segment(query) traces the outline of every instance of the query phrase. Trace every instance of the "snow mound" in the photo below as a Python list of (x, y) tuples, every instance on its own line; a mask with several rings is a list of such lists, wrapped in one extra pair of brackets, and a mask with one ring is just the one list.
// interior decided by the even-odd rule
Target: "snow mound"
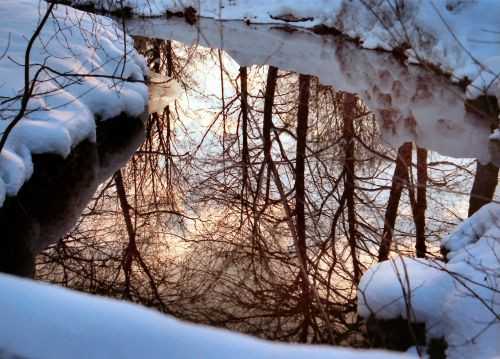
[(413, 259), (402, 257), (380, 263), (370, 268), (363, 277), (359, 287), (358, 314), (366, 318), (373, 314), (376, 318), (383, 319), (408, 318), (413, 322), (425, 323), (427, 340), (444, 338), (448, 345), (446, 355), (450, 358), (491, 358), (500, 356), (500, 345), (498, 341), (500, 330), (500, 321), (498, 317), (500, 310), (499, 277), (500, 269), (500, 204), (492, 203), (485, 206), (456, 228), (453, 233), (442, 242), (442, 246), (448, 250), (447, 263), (436, 260)]
[[(124, 46), (124, 35), (115, 22), (105, 17), (92, 15), (57, 4), (30, 52), (30, 80), (43, 64), (47, 68), (41, 72), (34, 90), (34, 96), (29, 100), (26, 114), (10, 134), (0, 156), (0, 207), (7, 195), (14, 196), (33, 171), (32, 154), (53, 153), (66, 157), (77, 143), (85, 139), (95, 140), (95, 116), (106, 119), (118, 116), (122, 111), (134, 117), (143, 113), (148, 96), (146, 84), (142, 83), (147, 70), (144, 59), (134, 50), (131, 38), (127, 37)], [(8, 125), (19, 112), (24, 85), (24, 59), (27, 45), (48, 5), (45, 1), (15, 0), (0, 1), (0, 133), (4, 132)], [(130, 83), (104, 76), (112, 76), (139, 81)]]
[(169, 19), (159, 18), (144, 19), (136, 18), (127, 21), (128, 32), (133, 35), (178, 41), (184, 44), (208, 47), (223, 50), (241, 66), (272, 65), (284, 71), (292, 71), (317, 76), (322, 85), (331, 86), (336, 90), (356, 93), (373, 113), (380, 124), (383, 142), (397, 149), (402, 143), (412, 141), (421, 147), (436, 151), (443, 155), (459, 158), (476, 158), (487, 164), (500, 151), (495, 148), (489, 148), (490, 124), (482, 118), (467, 110), (464, 104), (465, 93), (420, 66), (405, 66), (390, 53), (361, 49), (354, 43), (342, 41), (337, 37), (325, 37), (300, 28), (292, 34), (277, 29), (272, 25), (247, 25), (240, 21), (219, 21), (201, 18), (196, 27), (188, 24), (184, 19), (174, 17)]
[(161, 358), (316, 358), (368, 358), (373, 359), (411, 357), (385, 351), (373, 350), (367, 351), (332, 347), (273, 343), (224, 330), (186, 323), (135, 304), (93, 296), (51, 285), (0, 274), (0, 353), (20, 356), (24, 358), (54, 359), (81, 358), (114, 358), (127, 359), (146, 358), (150, 359)]
[[(432, 1), (410, 0), (273, 0), (168, 0), (124, 0), (123, 5), (131, 8), (134, 13), (143, 16), (161, 16), (167, 11), (176, 12), (183, 11), (189, 6), (194, 8), (200, 16), (223, 20), (248, 20), (254, 23), (289, 23), (295, 26), (310, 28), (320, 25), (332, 27), (353, 39), (358, 39), (364, 48), (405, 51), (411, 62), (418, 63), (422, 59), (448, 73), (456, 80), (467, 79), (473, 83), (468, 87), (467, 94), (471, 99), (486, 93), (500, 98), (500, 81), (498, 77), (500, 69), (500, 45), (498, 41), (500, 18), (500, 3), (496, 0), (452, 0)], [(73, 0), (74, 3), (93, 3), (99, 8), (110, 11), (115, 10), (121, 6), (120, 2), (105, 0)]]

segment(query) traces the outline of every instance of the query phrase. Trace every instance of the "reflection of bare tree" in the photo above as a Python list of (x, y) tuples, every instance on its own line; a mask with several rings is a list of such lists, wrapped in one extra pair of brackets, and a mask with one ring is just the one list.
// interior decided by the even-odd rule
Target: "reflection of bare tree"
[(417, 147), (417, 189), (416, 200), (412, 192), (410, 194), (411, 198), (410, 198), (416, 231), (416, 245), (415, 245), (417, 257), (422, 258), (426, 256), (426, 244), (425, 221), (425, 212), (427, 208), (427, 181), (428, 177), (427, 162), (427, 158), (428, 154), (426, 149)]
[(359, 283), (361, 272), (358, 261), (356, 248), (357, 246), (357, 237), (355, 206), (354, 198), (355, 184), (355, 165), (354, 142), (354, 116), (356, 105), (356, 97), (350, 94), (344, 94), (343, 109), (343, 123), (344, 121), (343, 135), (345, 156), (344, 163), (345, 187), (344, 194), (346, 199), (348, 222), (348, 241), (353, 265), (354, 283)]
[(409, 178), (408, 169), (411, 163), (412, 147), (412, 142), (407, 142), (400, 147), (398, 151), (391, 189), (384, 221), (384, 230), (378, 258), (381, 261), (388, 259), (391, 245), (396, 218), (402, 191)]
[[(295, 173), (295, 204), (297, 241), (299, 252), (298, 254), (303, 264), (303, 268), (304, 272), (308, 273), (307, 243), (306, 232), (305, 203), (305, 166), (306, 148), (308, 125), (310, 81), (310, 76), (306, 75), (299, 75), (299, 89), (296, 136), (297, 135)], [(310, 293), (309, 282), (303, 279), (300, 280), (301, 294), (301, 304), (304, 315), (304, 321), (300, 337), (300, 341), (307, 342), (309, 327), (311, 319), (309, 311), (312, 306), (312, 299)]]
[(484, 165), (477, 161), (476, 162), (476, 172), (473, 185), (471, 190), (468, 215), (469, 217), (479, 210), (484, 205), (491, 202), (494, 196), (498, 181), (499, 168), (490, 163)]
[[(277, 340), (364, 345), (355, 313), (357, 284), (366, 267), (376, 261), (383, 249), (388, 257), (391, 249), (419, 255), (434, 255), (438, 249), (433, 241), (448, 229), (460, 214), (448, 205), (446, 196), (429, 196), (442, 188), (463, 192), (463, 179), (472, 177), (466, 164), (446, 162), (418, 147), (416, 168), (411, 159), (412, 143), (403, 144), (398, 153), (379, 144), (378, 125), (359, 97), (322, 86), (315, 77), (281, 71), (275, 67), (235, 67), (222, 52), (189, 47), (170, 41), (139, 38), (135, 43), (146, 55), (149, 66), (159, 72), (172, 75), (182, 83), (187, 95), (146, 120), (146, 140), (133, 158), (100, 189), (73, 231), (39, 259), (39, 277), (90, 292), (129, 299), (190, 320), (229, 328)], [(192, 110), (200, 101), (208, 109), (201, 114)], [(213, 67), (213, 86), (203, 88)], [(429, 226), (427, 220), (432, 215), (440, 225)], [(417, 174), (415, 184), (412, 171), (415, 167)]]

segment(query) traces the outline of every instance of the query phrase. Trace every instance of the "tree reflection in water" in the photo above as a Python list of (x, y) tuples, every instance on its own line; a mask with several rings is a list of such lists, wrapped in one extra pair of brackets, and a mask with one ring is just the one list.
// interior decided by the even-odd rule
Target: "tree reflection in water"
[[(439, 257), (438, 240), (466, 216), (475, 170), (475, 161), (449, 158), (413, 145), (406, 137), (398, 150), (382, 145), (380, 122), (358, 96), (323, 85), (316, 77), (265, 66), (240, 67), (223, 51), (187, 45), (173, 41), (137, 37), (136, 46), (147, 57), (150, 69), (173, 77), (182, 84), (184, 94), (161, 113), (150, 114), (145, 124), (146, 139), (127, 164), (101, 185), (71, 232), (37, 257), (37, 278), (87, 292), (131, 300), (190, 321), (224, 327), (276, 340), (366, 346), (356, 315), (356, 292), (360, 275), (372, 264), (396, 253), (417, 256)], [(391, 128), (394, 119), (387, 115), (381, 127)], [(377, 109), (379, 114), (390, 114), (390, 96), (384, 109)], [(382, 96), (380, 89), (373, 89), (373, 95)], [(495, 186), (492, 192), (480, 194), (491, 199)]]

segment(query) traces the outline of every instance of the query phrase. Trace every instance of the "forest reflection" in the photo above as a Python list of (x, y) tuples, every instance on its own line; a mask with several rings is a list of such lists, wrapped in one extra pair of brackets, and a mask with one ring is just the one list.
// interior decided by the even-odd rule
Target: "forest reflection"
[[(136, 37), (136, 46), (146, 57), (151, 70), (174, 77), (183, 87), (183, 95), (162, 112), (150, 115), (145, 122), (146, 139), (125, 166), (100, 186), (71, 232), (37, 257), (37, 278), (91, 293), (130, 300), (191, 321), (224, 327), (275, 340), (339, 344), (360, 347), (369, 345), (362, 336), (356, 316), (356, 290), (360, 276), (371, 264), (396, 254), (424, 257), (440, 257), (438, 241), (466, 216), (476, 169), (476, 160), (448, 158), (406, 142), (397, 150), (382, 143), (380, 124), (358, 96), (323, 85), (314, 76), (281, 70), (272, 66), (239, 67), (224, 51), (182, 44), (174, 41)], [(498, 169), (490, 165), (482, 167), (498, 173)]]

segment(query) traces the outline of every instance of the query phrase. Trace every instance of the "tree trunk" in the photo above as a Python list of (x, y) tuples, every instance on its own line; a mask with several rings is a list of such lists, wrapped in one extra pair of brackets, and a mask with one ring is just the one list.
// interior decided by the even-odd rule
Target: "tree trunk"
[(153, 293), (158, 302), (158, 304), (164, 312), (171, 313), (163, 301), (159, 293), (158, 288), (152, 275), (148, 267), (144, 261), (137, 247), (137, 241), (135, 219), (133, 224), (130, 212), (132, 208), (128, 201), (122, 175), (120, 169), (115, 173), (114, 177), (117, 193), (127, 231), (129, 241), (127, 246), (124, 251), (122, 261), (122, 265), (125, 277), (125, 286), (123, 296), (124, 298), (131, 299), (131, 291), (132, 263), (135, 258), (139, 265), (147, 276)]
[(344, 147), (345, 160), (344, 161), (345, 187), (346, 202), (348, 214), (348, 239), (353, 267), (354, 278), (355, 284), (359, 283), (361, 272), (357, 255), (357, 235), (355, 211), (355, 202), (354, 198), (355, 182), (355, 168), (354, 145), (354, 120), (357, 97), (353, 95), (345, 92), (343, 103), (343, 115), (344, 125), (343, 129)]
[(248, 100), (247, 79), (247, 67), (240, 67), (239, 71), (240, 75), (241, 89), (240, 99), (241, 103), (242, 125), (242, 191), (241, 195), (243, 204), (245, 188), (247, 188), (248, 183), (248, 168), (250, 160), (249, 159), (248, 136), (248, 105), (247, 98)]
[(125, 281), (124, 298), (131, 299), (130, 289), (130, 285), (132, 270), (132, 263), (134, 256), (137, 251), (136, 240), (136, 232), (129, 212), (130, 206), (127, 199), (121, 171), (121, 169), (115, 173), (114, 179), (119, 200), (123, 216), (127, 231), (129, 241), (127, 246), (124, 251), (122, 265), (125, 277)]
[(499, 168), (490, 163), (486, 165), (483, 165), (476, 161), (476, 172), (470, 196), (468, 216), (470, 217), (482, 207), (492, 201), (498, 181)]
[(171, 40), (167, 40), (166, 43), (166, 54), (167, 70), (167, 74), (170, 78), (173, 74), (173, 52), (172, 47)]
[[(304, 265), (304, 269), (307, 273), (308, 264), (306, 236), (305, 209), (305, 169), (306, 147), (308, 122), (310, 79), (310, 75), (299, 75), (299, 91), (297, 121), (297, 127), (296, 131), (297, 137), (295, 176), (295, 190), (296, 228), (300, 258)], [(310, 291), (308, 282), (302, 277), (300, 282), (301, 294), (301, 306), (304, 317), (300, 337), (300, 342), (307, 342), (309, 327), (311, 324), (311, 317), (310, 313), (311, 301)]]
[(379, 250), (378, 261), (380, 262), (388, 259), (392, 242), (394, 228), (396, 220), (399, 203), (402, 191), (405, 184), (408, 180), (408, 167), (411, 163), (412, 147), (412, 142), (406, 142), (399, 148), (396, 160), (396, 164), (394, 172), (386, 211), (384, 221), (384, 226), (381, 244)]
[(153, 70), (158, 73), (160, 72), (161, 62), (161, 52), (160, 48), (161, 46), (162, 40), (157, 39), (153, 39), (153, 47), (152, 51), (153, 55)]
[(271, 138), (270, 134), (273, 127), (272, 118), (272, 111), (274, 103), (274, 96), (277, 78), (278, 68), (270, 66), (268, 70), (266, 86), (265, 99), (264, 103), (263, 126), (263, 149), (266, 163), (270, 163), (272, 158), (271, 155)]
[(425, 212), (427, 207), (426, 194), (427, 178), (428, 180), (427, 169), (427, 150), (419, 147), (417, 147), (417, 193), (416, 204), (414, 214), (414, 221), (416, 229), (416, 253), (418, 258), (425, 258), (426, 254), (425, 229)]
[[(168, 192), (170, 193), (171, 198), (173, 198), (172, 179), (172, 168), (171, 145), (171, 118), (170, 105), (167, 105), (164, 110), (164, 114), (166, 117), (166, 151), (167, 159), (165, 162), (165, 170), (167, 177), (169, 180)], [(172, 77), (174, 68), (173, 57), (173, 52), (171, 40), (166, 40), (166, 60), (167, 76)]]

